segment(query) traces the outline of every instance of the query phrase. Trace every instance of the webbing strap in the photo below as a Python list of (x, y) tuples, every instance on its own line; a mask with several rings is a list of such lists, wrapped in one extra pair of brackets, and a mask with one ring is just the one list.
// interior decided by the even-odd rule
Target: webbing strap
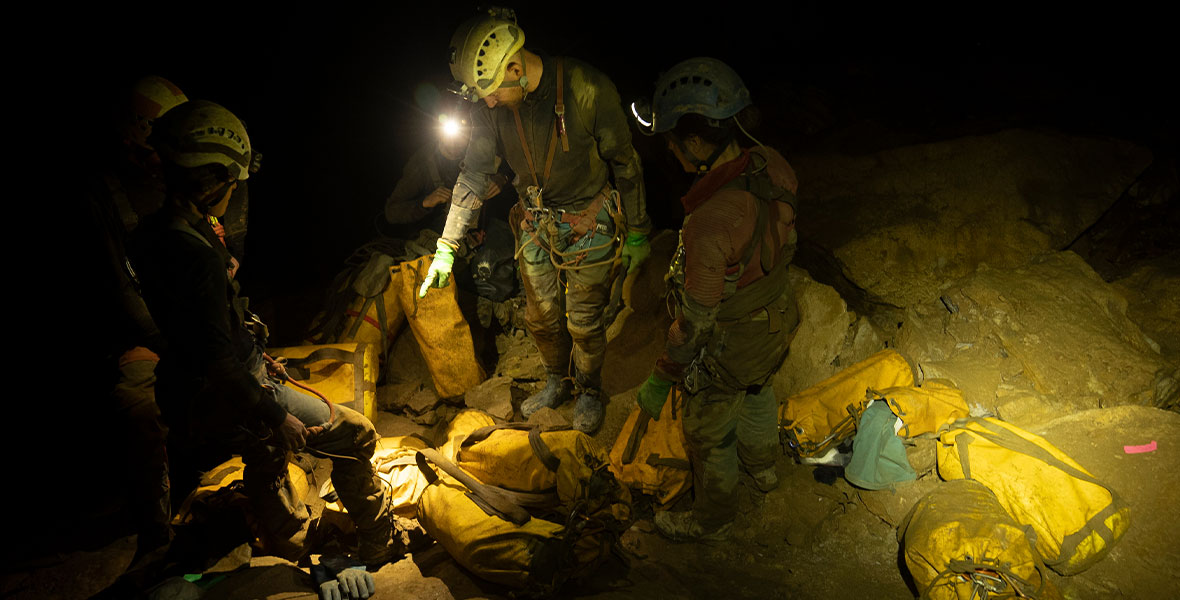
[(649, 466), (658, 467), (663, 466), (683, 470), (691, 470), (691, 463), (686, 459), (671, 458), (661, 457), (657, 454), (653, 454), (648, 457), (646, 462)]
[[(527, 431), (529, 444), (534, 453), (546, 468), (555, 473), (561, 465), (559, 460), (541, 438), (542, 426), (525, 423), (507, 423), (482, 427), (469, 434), (460, 445), (462, 449), (488, 439), (494, 431), (504, 430), (510, 430)], [(546, 431), (569, 429), (567, 426), (554, 429), (550, 429)]]
[[(365, 299), (365, 300), (358, 312), (358, 317), (362, 315), (367, 315), (363, 318), (357, 318), (347, 333), (347, 338), (355, 338), (361, 324), (363, 320), (368, 320), (367, 313), (369, 306), (374, 302), (376, 297), (370, 297)], [(376, 325), (380, 331), (380, 324)]]
[(635, 426), (632, 430), (622, 456), (622, 464), (629, 464), (633, 462), (638, 451), (641, 442), (650, 421), (652, 420), (650, 414), (645, 410), (639, 408), (639, 414)]
[[(511, 110), (514, 115), (518, 136), (522, 146), (522, 150), (525, 155), (534, 184), (537, 188), (544, 188), (537, 175), (531, 150), (527, 142), (522, 121), (518, 108), (514, 107)], [(550, 137), (543, 176), (544, 181), (547, 182), (549, 178), (556, 146), (557, 130), (556, 122), (554, 122), (550, 132)]]
[(530, 446), (540, 461), (552, 472), (556, 473), (560, 465), (560, 461), (552, 452), (544, 442), (541, 437), (541, 433), (539, 428), (534, 428), (529, 430), (528, 435), (528, 439)]
[(354, 352), (336, 348), (321, 348), (314, 351), (304, 358), (294, 359), (287, 357), (285, 367), (289, 374), (296, 380), (307, 380), (310, 376), (309, 365), (322, 360), (332, 360), (352, 364), (354, 397), (351, 404), (354, 410), (364, 413), (364, 392), (366, 391), (367, 383), (364, 378), (364, 353), (362, 348)]
[(480, 500), (475, 502), (486, 512), (518, 525), (523, 525), (532, 517), (520, 506), (524, 503), (537, 506), (552, 505), (553, 494), (534, 494), (519, 492), (513, 492), (484, 484), (441, 455), (436, 449), (422, 449), (416, 455), (416, 461), (423, 474), (432, 485), (439, 477), (428, 464), (427, 459), (460, 482)]
[[(563, 85), (564, 81), (563, 72), (563, 61), (559, 57), (556, 61), (557, 73), (557, 85), (555, 111), (556, 119), (555, 123), (557, 128), (556, 133), (561, 139), (563, 152), (569, 152), (569, 147), (568, 138), (566, 134), (565, 122), (564, 118), (565, 112), (565, 107), (563, 99)], [(551, 163), (552, 157), (552, 150), (550, 150), (550, 156), (549, 160)], [(546, 166), (546, 173), (548, 173), (549, 167), (549, 163)]]
[[(542, 178), (546, 184), (550, 175), (558, 136), (563, 138), (563, 151), (568, 151), (568, 141), (564, 136), (563, 72), (563, 64), (561, 59), (557, 59), (557, 102), (555, 106), (555, 118), (551, 129), (544, 171)], [(543, 182), (538, 178), (531, 150), (527, 142), (518, 107), (511, 107), (513, 113), (519, 139), (531, 173), (534, 184), (537, 188), (543, 189)], [(562, 131), (558, 132), (560, 123)]]

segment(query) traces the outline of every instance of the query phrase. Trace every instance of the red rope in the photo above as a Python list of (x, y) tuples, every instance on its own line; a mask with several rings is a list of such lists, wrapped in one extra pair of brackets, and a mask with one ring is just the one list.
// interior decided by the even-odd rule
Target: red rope
[[(264, 353), (263, 356), (267, 363), (268, 371), (285, 382), (289, 382), (295, 386), (308, 392), (320, 398), (329, 407), (329, 418), (327, 422), (329, 427), (334, 421), (335, 417), (335, 411), (334, 404), (318, 391), (291, 378), (287, 372), (284, 364)], [(316, 435), (323, 432), (324, 427), (318, 425), (306, 428), (309, 436)]]

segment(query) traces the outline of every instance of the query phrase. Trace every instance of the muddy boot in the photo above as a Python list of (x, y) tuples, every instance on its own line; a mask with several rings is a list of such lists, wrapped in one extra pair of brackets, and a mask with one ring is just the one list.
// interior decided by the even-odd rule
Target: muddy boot
[(773, 466), (763, 470), (755, 472), (749, 472), (750, 476), (759, 490), (765, 493), (773, 490), (777, 488), (779, 483), (775, 469)]
[(602, 425), (604, 414), (600, 391), (594, 390), (586, 390), (578, 397), (572, 421), (573, 428), (587, 434), (593, 434)]
[(718, 542), (726, 540), (729, 536), (732, 528), (732, 523), (727, 523), (712, 531), (705, 531), (703, 527), (693, 516), (692, 511), (678, 512), (662, 511), (655, 514), (653, 521), (660, 534), (674, 541), (689, 541)]
[(564, 402), (570, 394), (570, 383), (558, 375), (549, 374), (545, 387), (525, 400), (521, 405), (520, 409), (522, 417), (527, 419), (541, 408), (554, 408)]

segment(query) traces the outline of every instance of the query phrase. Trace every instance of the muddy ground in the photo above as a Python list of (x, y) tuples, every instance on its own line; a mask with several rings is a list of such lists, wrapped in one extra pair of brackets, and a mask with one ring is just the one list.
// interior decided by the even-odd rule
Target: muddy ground
[[(860, 491), (836, 474), (797, 464), (785, 456), (778, 461), (779, 489), (763, 495), (743, 476), (738, 495), (739, 516), (730, 540), (718, 544), (670, 543), (655, 533), (649, 518), (640, 518), (621, 539), (630, 568), (613, 559), (591, 578), (567, 583), (558, 597), (597, 599), (669, 598), (910, 598), (916, 593), (900, 558), (897, 525), (915, 501), (940, 483), (934, 468), (933, 441), (919, 440), (908, 449), (920, 479), (891, 491)], [(1172, 542), (1180, 537), (1180, 519), (1175, 519), (1175, 496), (1180, 487), (1180, 414), (1142, 406), (1122, 406), (1066, 415), (1035, 429), (1117, 491), (1132, 508), (1131, 528), (1108, 556), (1088, 571), (1072, 577), (1048, 576), (1066, 598), (1168, 598), (1180, 593), (1180, 549)], [(610, 396), (605, 424), (594, 438), (605, 446), (612, 444), (633, 404), (635, 392), (660, 350), (669, 319), (660, 296), (663, 269), (675, 238), (669, 234), (656, 239), (656, 255), (635, 285), (634, 312), (611, 342), (605, 372), (606, 390)], [(122, 537), (82, 550), (61, 552), (18, 565), (19, 571), (6, 575), (0, 596), (14, 598), (85, 598), (108, 586), (126, 567), (134, 550), (134, 537)], [(422, 548), (377, 572), (378, 598), (431, 599), (509, 598), (513, 591), (478, 579), (454, 562), (439, 545)], [(244, 599), (315, 599), (308, 570), (278, 558), (255, 555), (245, 567), (206, 591), (205, 598)], [(428, 427), (389, 412), (381, 412), (375, 422), (382, 435), (437, 434), (442, 426)], [(1122, 447), (1155, 441), (1158, 449), (1148, 454), (1125, 454)], [(422, 364), (405, 364), (402, 372), (429, 382)], [(529, 339), (517, 337), (499, 340), (521, 352), (529, 351)], [(540, 384), (526, 379), (516, 381), (520, 398)], [(557, 411), (569, 417), (573, 403), (567, 403)], [(495, 331), (487, 333), (484, 343), (494, 343)]]

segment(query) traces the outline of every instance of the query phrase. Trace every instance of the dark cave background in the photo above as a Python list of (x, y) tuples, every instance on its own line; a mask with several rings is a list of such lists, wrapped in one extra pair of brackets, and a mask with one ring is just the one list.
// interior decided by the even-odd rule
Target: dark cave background
[[(712, 11), (689, 4), (589, 3), (515, 3), (527, 47), (586, 60), (612, 78), (625, 102), (650, 93), (659, 72), (690, 56), (714, 56), (730, 64), (743, 78), (764, 116), (759, 138), (790, 158), (793, 152), (831, 148), (853, 153), (1022, 126), (1135, 140), (1160, 156), (1176, 156), (1177, 129), (1174, 55), (1162, 10), (1123, 3), (1096, 8), (968, 3), (922, 6), (807, 1), (769, 5), (716, 5)], [(74, 13), (58, 42), (77, 48), (73, 92), (87, 97), (64, 120), (83, 134), (72, 155), (84, 165), (110, 136), (105, 116), (122, 89), (142, 75), (157, 74), (172, 80), (191, 97), (218, 101), (246, 121), (254, 147), (264, 153), (263, 171), (250, 181), (250, 227), (241, 281), (280, 343), (295, 343), (321, 300), (323, 288), (352, 250), (376, 235), (375, 220), (411, 152), (433, 138), (434, 111), (428, 99), (451, 80), (445, 58), (453, 28), (473, 13), (474, 3), (446, 1), (408, 4), (296, 3), (283, 7), (238, 6), (231, 9), (191, 5), (176, 11), (158, 4), (86, 8)], [(677, 201), (689, 181), (675, 169), (658, 138), (634, 137), (648, 176), (648, 207), (658, 228), (679, 227)], [(805, 174), (799, 192), (806, 202)]]

